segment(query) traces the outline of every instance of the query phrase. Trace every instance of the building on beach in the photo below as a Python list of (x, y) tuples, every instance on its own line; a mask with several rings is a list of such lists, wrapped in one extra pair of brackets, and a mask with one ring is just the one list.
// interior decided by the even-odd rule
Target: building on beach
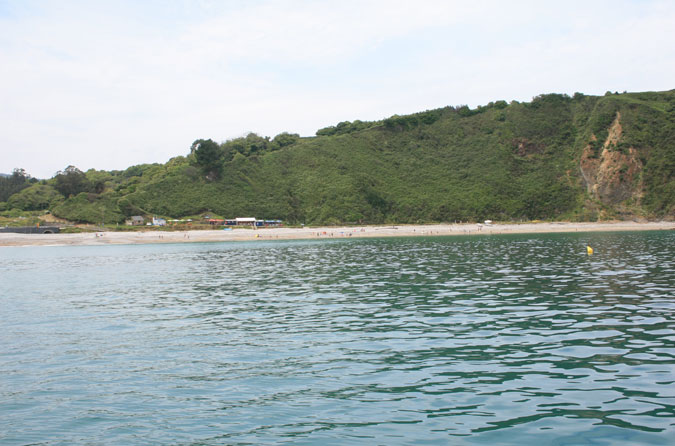
[(243, 218), (236, 218), (235, 221), (237, 226), (251, 226), (255, 227), (256, 225), (256, 221), (257, 221), (255, 217), (247, 217)]
[(141, 216), (133, 216), (128, 219), (125, 222), (126, 225), (134, 226), (143, 225), (144, 223), (144, 218)]
[(213, 226), (240, 226), (263, 227), (277, 227), (282, 226), (282, 220), (260, 220), (254, 217), (240, 217), (232, 219), (231, 218), (221, 219), (217, 218), (205, 217), (206, 222)]

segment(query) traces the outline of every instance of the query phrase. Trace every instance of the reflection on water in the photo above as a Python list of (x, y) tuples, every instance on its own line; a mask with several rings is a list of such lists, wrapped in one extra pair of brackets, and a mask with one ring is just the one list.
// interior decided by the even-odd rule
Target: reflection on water
[[(671, 444), (675, 435), (675, 238), (674, 232), (551, 235), (91, 247), (7, 248), (0, 250), (0, 377), (1, 444), (413, 444)], [(596, 248), (593, 257), (586, 256), (586, 242)]]

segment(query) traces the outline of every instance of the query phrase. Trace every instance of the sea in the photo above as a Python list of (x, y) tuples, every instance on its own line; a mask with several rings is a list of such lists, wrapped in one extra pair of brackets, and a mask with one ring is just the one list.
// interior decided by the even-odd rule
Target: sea
[(0, 247), (0, 445), (397, 445), (675, 445), (675, 231), (627, 232), (203, 243), (64, 247)]

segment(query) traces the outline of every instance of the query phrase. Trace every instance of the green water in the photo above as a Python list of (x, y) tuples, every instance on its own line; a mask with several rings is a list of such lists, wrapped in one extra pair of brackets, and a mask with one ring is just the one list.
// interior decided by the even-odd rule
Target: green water
[[(675, 444), (675, 232), (540, 235), (86, 247), (0, 248), (0, 445), (116, 445), (329, 444), (666, 445)], [(587, 242), (596, 249), (593, 257), (586, 254)]]

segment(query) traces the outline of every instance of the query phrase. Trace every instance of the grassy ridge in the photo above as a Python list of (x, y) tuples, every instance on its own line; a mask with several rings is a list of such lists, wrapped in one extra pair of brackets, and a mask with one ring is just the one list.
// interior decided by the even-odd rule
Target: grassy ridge
[[(347, 122), (319, 130), (316, 137), (302, 138), (286, 133), (271, 139), (251, 135), (201, 150), (197, 141), (190, 152), (161, 165), (134, 166), (122, 172), (88, 171), (76, 182), (67, 176), (44, 181), (39, 191), (29, 188), (19, 192), (51, 209), (56, 216), (79, 221), (121, 221), (128, 215), (153, 214), (178, 218), (207, 212), (222, 216), (255, 216), (259, 218), (279, 218), (291, 223), (398, 223), (482, 220), (558, 219), (585, 220), (617, 216), (672, 217), (675, 213), (675, 91), (584, 96), (542, 95), (527, 103), (498, 101), (472, 110), (467, 107), (450, 107), (404, 116), (396, 116), (377, 122)], [(590, 191), (581, 174), (580, 159), (587, 148), (605, 171), (597, 178), (616, 178), (607, 185), (632, 191), (631, 198), (614, 203)], [(623, 134), (619, 140), (602, 152), (618, 111)], [(640, 167), (638, 176), (624, 175), (629, 154)], [(22, 208), (21, 195), (14, 194), (0, 209)], [(626, 154), (621, 158), (607, 153), (614, 151)], [(71, 193), (58, 195), (60, 188)]]

